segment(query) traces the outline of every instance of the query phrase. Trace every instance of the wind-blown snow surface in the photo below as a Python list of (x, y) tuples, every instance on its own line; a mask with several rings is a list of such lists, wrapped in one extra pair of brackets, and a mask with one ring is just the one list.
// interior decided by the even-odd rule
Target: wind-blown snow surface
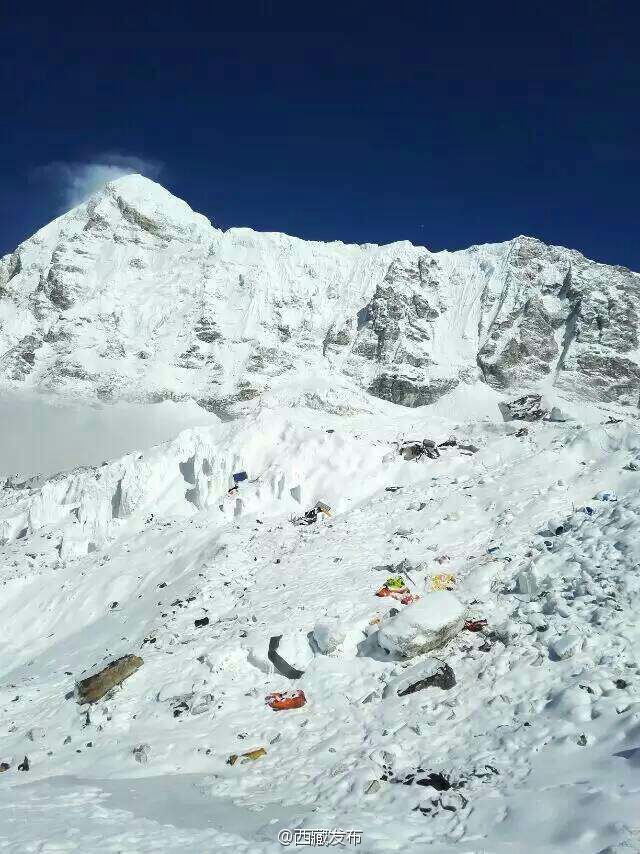
[[(267, 410), (239, 422), (189, 429), (165, 445), (41, 482), (9, 485), (0, 493), (3, 547), (1, 598), (0, 759), (12, 765), (0, 778), (0, 833), (10, 851), (184, 852), (199, 851), (277, 852), (280, 828), (349, 828), (363, 832), (362, 850), (480, 854), (635, 851), (640, 846), (640, 696), (639, 555), (640, 473), (623, 467), (640, 456), (640, 432), (630, 423), (605, 425), (585, 408), (581, 421), (530, 424), (529, 436), (515, 437), (516, 426), (488, 419), (462, 423), (420, 408), (410, 414), (390, 408), (350, 418), (303, 410)], [(404, 666), (377, 643), (377, 627), (391, 622), (390, 607), (411, 608), (373, 594), (404, 560), (416, 590), (426, 597), (432, 574), (452, 571), (466, 618), (488, 620), (486, 635), (463, 631), (435, 654), (453, 669), (457, 684), (448, 691), (433, 687), (401, 697), (381, 697), (385, 686)], [(127, 652), (140, 655), (145, 663), (122, 687), (87, 711), (71, 697), (75, 681)], [(392, 442), (426, 435), (441, 442), (453, 433), (481, 448), (470, 457), (451, 447), (437, 460), (403, 461)], [(294, 684), (274, 672), (267, 658), (269, 637), (282, 633), (281, 656), (305, 674)], [(302, 687), (308, 704), (295, 711), (273, 712), (263, 701), (268, 692)], [(319, 500), (332, 505), (333, 516), (308, 527), (294, 527), (289, 518)], [(416, 782), (437, 771), (463, 786), (442, 792)], [(268, 753), (254, 762), (226, 765), (227, 756), (261, 747)], [(250, 475), (235, 498), (227, 496), (230, 474), (244, 468)], [(311, 635), (315, 629), (334, 638), (330, 654), (321, 654)], [(593, 501), (597, 491), (615, 489), (618, 502)], [(549, 520), (566, 523), (566, 533), (549, 535)], [(16, 770), (26, 754), (31, 770)]]

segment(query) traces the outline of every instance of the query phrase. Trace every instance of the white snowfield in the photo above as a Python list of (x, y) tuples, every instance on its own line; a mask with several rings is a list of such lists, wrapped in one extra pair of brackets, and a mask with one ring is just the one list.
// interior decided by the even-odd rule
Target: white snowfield
[[(308, 847), (312, 833), (354, 831), (341, 850), (451, 854), (626, 854), (640, 849), (640, 431), (638, 424), (637, 274), (588, 261), (577, 253), (529, 239), (441, 254), (405, 243), (384, 247), (313, 243), (236, 228), (223, 233), (153, 182), (131, 175), (46, 227), (0, 264), (0, 851), (34, 852), (230, 852), (266, 854)], [(78, 705), (76, 684), (127, 654), (143, 661), (127, 679), (91, 704)], [(553, 419), (504, 422), (498, 405), (537, 389)], [(398, 450), (404, 442), (447, 441), (437, 458), (406, 459)], [(264, 702), (268, 694), (303, 690), (307, 704), (278, 712)], [(388, 578), (409, 591), (382, 595)], [(331, 511), (303, 518), (322, 501)]]
[[(638, 849), (640, 723), (638, 527), (640, 510), (640, 472), (623, 468), (640, 457), (640, 432), (628, 423), (603, 426), (589, 409), (581, 421), (529, 424), (529, 436), (517, 437), (512, 423), (452, 421), (423, 409), (412, 412), (412, 435), (472, 442), (481, 449), (469, 457), (450, 447), (436, 460), (404, 461), (392, 443), (405, 436), (406, 414), (392, 407), (386, 414), (348, 418), (299, 409), (265, 411), (242, 421), (189, 429), (167, 444), (94, 468), (76, 470), (40, 484), (10, 482), (2, 492), (1, 760), (11, 765), (0, 777), (0, 826), (9, 851), (212, 851), (277, 852), (280, 829), (361, 829), (363, 852), (620, 852)], [(405, 623), (434, 627), (433, 602), (441, 617), (488, 620), (484, 633), (459, 630), (439, 650), (411, 657), (386, 652), (378, 637)], [(92, 706), (78, 706), (72, 694), (76, 681), (130, 652), (145, 662), (123, 685)], [(456, 685), (382, 697), (386, 685), (433, 654), (453, 670)], [(418, 601), (408, 605), (374, 595), (387, 578), (401, 570)], [(302, 687), (308, 703), (300, 709), (274, 712), (264, 703), (267, 693)], [(282, 634), (278, 652), (304, 676), (293, 681), (277, 673), (268, 658), (269, 638)], [(289, 520), (321, 499), (332, 507), (332, 517), (302, 528)], [(444, 572), (456, 575), (454, 593), (430, 593), (431, 578)], [(263, 747), (266, 756), (228, 766), (227, 757)], [(236, 495), (228, 496), (230, 476), (240, 469), (250, 474)], [(567, 520), (567, 532), (554, 537), (547, 532), (548, 517)], [(442, 792), (428, 784), (431, 774), (442, 775), (452, 787)], [(617, 502), (591, 500), (598, 491), (614, 489)], [(521, 593), (522, 578), (536, 578), (536, 593)], [(30, 771), (17, 770), (26, 755)]]

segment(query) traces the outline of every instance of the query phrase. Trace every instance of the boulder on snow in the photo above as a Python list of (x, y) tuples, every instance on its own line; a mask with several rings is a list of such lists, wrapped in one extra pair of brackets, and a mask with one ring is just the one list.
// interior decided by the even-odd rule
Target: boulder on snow
[(148, 757), (150, 753), (151, 749), (149, 744), (141, 744), (134, 747), (132, 751), (132, 754), (137, 762), (141, 764), (146, 764), (148, 761)]
[(550, 645), (550, 650), (553, 656), (559, 660), (563, 660), (572, 656), (581, 650), (584, 644), (584, 639), (581, 635), (567, 634), (554, 641)]
[(33, 742), (41, 739), (45, 737), (45, 730), (41, 727), (34, 727), (26, 732), (26, 737)]
[(399, 449), (399, 453), (406, 461), (410, 461), (420, 459), (424, 453), (424, 449), (421, 442), (406, 442), (401, 445)]
[(407, 461), (417, 460), (421, 458), (425, 455), (433, 459), (437, 459), (440, 455), (438, 448), (434, 440), (427, 439), (422, 440), (406, 441), (400, 445), (399, 452), (403, 458)]
[(518, 420), (532, 422), (541, 420), (547, 415), (547, 411), (542, 408), (542, 400), (541, 395), (533, 394), (529, 394), (510, 402), (500, 402), (498, 405), (505, 421)]
[(594, 497), (596, 500), (606, 502), (614, 502), (618, 501), (616, 492), (612, 489), (608, 490), (602, 490), (596, 493)]
[(549, 519), (548, 524), (548, 529), (551, 534), (555, 536), (559, 536), (567, 532), (571, 526), (571, 523), (566, 516), (564, 518), (555, 516)]
[(95, 702), (104, 697), (111, 688), (119, 685), (141, 667), (144, 660), (138, 656), (129, 654), (122, 657), (112, 662), (99, 672), (78, 682), (76, 686), (77, 701), (80, 705)]
[(451, 667), (440, 659), (432, 658), (427, 659), (405, 670), (401, 674), (390, 681), (385, 688), (382, 695), (384, 699), (390, 696), (397, 696), (401, 697), (431, 687), (436, 687), (444, 690), (448, 690), (455, 686), (456, 682), (454, 673)]
[(471, 443), (467, 443), (463, 444), (458, 444), (458, 447), (461, 453), (468, 456), (476, 453), (480, 450), (478, 446), (476, 446)]
[(558, 406), (553, 406), (549, 414), (549, 421), (553, 422), (562, 423), (566, 421), (567, 417), (565, 413)]
[(443, 647), (448, 641), (461, 631), (464, 624), (464, 608), (457, 598), (449, 591), (435, 591), (406, 608), (394, 618), (380, 628), (378, 635), (379, 646), (388, 651), (397, 653), (408, 658)]

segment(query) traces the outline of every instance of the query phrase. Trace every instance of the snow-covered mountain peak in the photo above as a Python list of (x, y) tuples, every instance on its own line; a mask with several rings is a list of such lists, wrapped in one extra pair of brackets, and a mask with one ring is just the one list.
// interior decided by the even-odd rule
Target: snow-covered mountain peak
[(166, 241), (197, 242), (209, 238), (214, 231), (208, 219), (192, 210), (187, 203), (176, 197), (157, 183), (141, 175), (134, 174), (125, 176), (108, 183), (85, 203), (66, 214), (67, 224), (65, 230), (68, 239), (76, 239), (84, 232), (91, 233), (96, 232), (102, 236), (116, 240), (133, 239), (137, 241), (144, 235)]
[(636, 408), (640, 394), (637, 303), (640, 277), (628, 270), (590, 262), (578, 253), (522, 236), (503, 243), (438, 254), (405, 241), (383, 246), (316, 242), (243, 228), (221, 231), (158, 184), (137, 174), (114, 180), (84, 204), (54, 221), (0, 261), (0, 384), (93, 399), (149, 401), (191, 398), (215, 412), (237, 411), (272, 396), (306, 404), (335, 411), (366, 410), (371, 396), (408, 407), (429, 404), (461, 384), (483, 381), (502, 391), (543, 388)]
[(113, 201), (124, 218), (142, 227), (165, 235), (170, 228), (178, 232), (205, 231), (212, 228), (207, 218), (193, 211), (187, 203), (172, 194), (159, 184), (139, 174), (132, 174), (120, 178), (107, 184), (102, 192), (98, 194), (88, 206), (88, 210), (92, 216), (104, 201)]

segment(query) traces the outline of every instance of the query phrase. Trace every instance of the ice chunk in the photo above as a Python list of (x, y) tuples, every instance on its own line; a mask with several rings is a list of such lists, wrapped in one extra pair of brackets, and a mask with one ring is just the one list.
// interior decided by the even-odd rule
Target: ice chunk
[(463, 628), (463, 620), (464, 608), (457, 598), (449, 591), (435, 591), (409, 606), (379, 630), (378, 637), (380, 646), (390, 652), (394, 652), (408, 658), (442, 647)]
[(346, 633), (337, 622), (320, 622), (315, 625), (313, 632), (314, 639), (321, 653), (329, 655), (335, 652), (343, 643), (346, 637)]
[(572, 656), (581, 650), (584, 643), (584, 638), (578, 635), (572, 634), (567, 634), (553, 642), (550, 646), (551, 652), (559, 659), (565, 659)]

